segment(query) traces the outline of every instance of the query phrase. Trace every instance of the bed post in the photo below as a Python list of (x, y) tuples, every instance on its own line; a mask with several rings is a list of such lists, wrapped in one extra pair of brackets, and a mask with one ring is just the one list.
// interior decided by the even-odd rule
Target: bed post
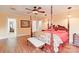
[(52, 4), (51, 6), (51, 27), (52, 25)]
[[(54, 52), (53, 49), (53, 34), (51, 29), (51, 37), (50, 41), (51, 49), (51, 53)], [(51, 27), (53, 25), (52, 22), (52, 4), (51, 7)]]
[(67, 8), (68, 10), (68, 44), (69, 42), (69, 35), (70, 29), (69, 31), (70, 27), (69, 19), (70, 17), (70, 9), (73, 7), (69, 7)]
[(31, 31), (31, 38), (32, 36), (32, 19), (30, 15), (30, 19)]
[(49, 28), (49, 18), (48, 20), (48, 30)]

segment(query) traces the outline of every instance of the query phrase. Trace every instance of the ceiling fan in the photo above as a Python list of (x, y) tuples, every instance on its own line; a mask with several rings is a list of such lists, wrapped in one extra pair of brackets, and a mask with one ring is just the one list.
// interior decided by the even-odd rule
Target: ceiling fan
[(44, 9), (43, 11), (42, 8), (43, 7), (38, 7), (34, 6), (33, 9), (25, 8), (27, 10), (32, 11), (32, 13), (36, 14), (41, 13), (45, 13)]

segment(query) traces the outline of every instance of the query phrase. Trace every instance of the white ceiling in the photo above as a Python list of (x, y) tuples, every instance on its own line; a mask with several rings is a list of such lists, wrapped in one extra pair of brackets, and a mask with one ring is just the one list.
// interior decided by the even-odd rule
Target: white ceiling
[[(24, 15), (29, 14), (33, 11), (25, 10), (25, 8), (33, 9), (34, 6), (37, 6), (35, 5), (0, 5), (0, 12), (7, 12), (12, 13), (18, 15)], [(50, 6), (39, 6), (43, 8), (42, 9), (43, 11), (44, 9), (46, 13), (50, 14), (50, 10), (49, 12), (50, 8)], [(11, 8), (15, 8), (17, 10), (13, 11), (15, 10), (11, 10)], [(38, 6), (40, 5), (36, 5)]]
[[(31, 11), (27, 10), (24, 9), (26, 8), (33, 9), (33, 8), (35, 5), (4, 5), (0, 5), (0, 12), (7, 12), (12, 13), (18, 15), (26, 15), (31, 13)], [(57, 16), (60, 15), (66, 15), (68, 12), (67, 8), (70, 6), (66, 5), (54, 5), (53, 8), (53, 15)], [(48, 15), (52, 14), (50, 13), (51, 11), (51, 6), (49, 5), (37, 5), (35, 6), (39, 6), (42, 7), (42, 10), (45, 10), (46, 14)], [(73, 5), (71, 6), (72, 8), (70, 11), (70, 13), (75, 14), (73, 13), (77, 13), (78, 15), (79, 11), (78, 13), (79, 9), (79, 6), (77, 5)], [(10, 9), (11, 8), (13, 8), (12, 7), (17, 9), (15, 11)]]

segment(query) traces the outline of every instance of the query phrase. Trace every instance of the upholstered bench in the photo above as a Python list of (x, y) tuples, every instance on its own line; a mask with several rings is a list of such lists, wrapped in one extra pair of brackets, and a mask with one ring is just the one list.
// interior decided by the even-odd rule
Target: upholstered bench
[(34, 46), (37, 48), (42, 48), (40, 47), (44, 46), (45, 43), (39, 40), (37, 39), (39, 38), (33, 37), (27, 39), (32, 45), (33, 43), (33, 47)]

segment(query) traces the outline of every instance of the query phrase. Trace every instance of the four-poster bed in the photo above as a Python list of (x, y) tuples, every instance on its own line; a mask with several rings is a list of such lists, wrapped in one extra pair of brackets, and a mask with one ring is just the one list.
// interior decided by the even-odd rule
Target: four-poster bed
[[(51, 26), (49, 26), (49, 20), (48, 20), (48, 29), (41, 31), (41, 32), (43, 32), (43, 34), (40, 34), (40, 30), (38, 34), (35, 34), (32, 32), (32, 24), (31, 24), (31, 38), (28, 38), (28, 41), (31, 43), (37, 48), (37, 45), (39, 48), (40, 46), (43, 47), (47, 52), (50, 52), (53, 53), (53, 52), (59, 52), (59, 48), (61, 44), (63, 44), (68, 42), (68, 29), (65, 27), (64, 26), (58, 25), (58, 27), (56, 27), (55, 26), (53, 27), (53, 23), (52, 23), (52, 6), (51, 6), (51, 20), (50, 20)], [(30, 16), (30, 20), (32, 20), (31, 16)], [(37, 33), (37, 31), (35, 33)], [(38, 34), (40, 34), (39, 36)], [(37, 42), (38, 42), (38, 45)], [(31, 22), (31, 23), (33, 23)], [(32, 36), (34, 36), (32, 37)], [(34, 38), (34, 37), (36, 37)], [(50, 34), (50, 35), (49, 35)], [(38, 36), (37, 36), (38, 35)]]

